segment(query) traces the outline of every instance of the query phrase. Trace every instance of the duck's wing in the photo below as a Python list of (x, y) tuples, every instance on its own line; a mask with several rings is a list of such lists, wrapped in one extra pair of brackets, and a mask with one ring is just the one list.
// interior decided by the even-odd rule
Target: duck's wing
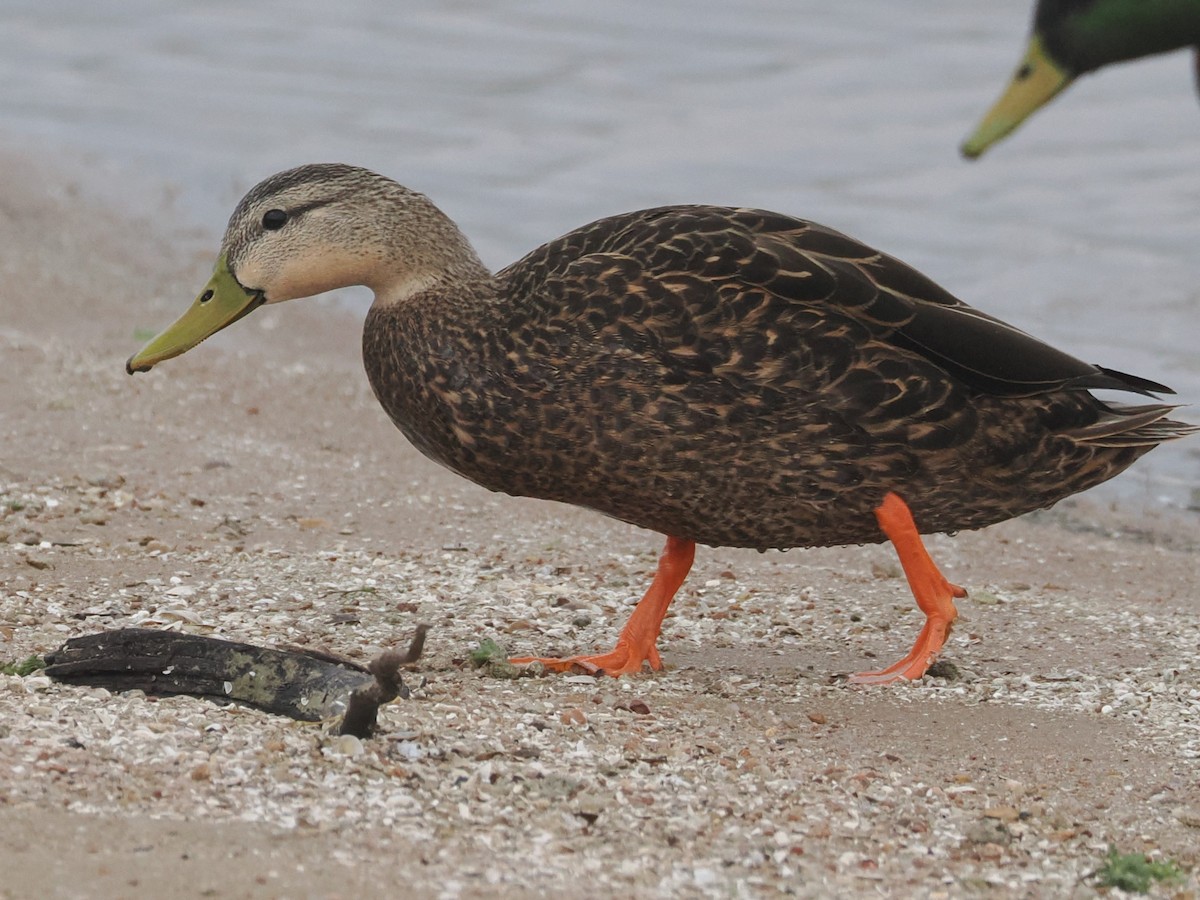
[(514, 294), (528, 298), (522, 314), (543, 303), (551, 315), (583, 317), (611, 339), (624, 333), (630, 344), (662, 354), (691, 370), (735, 373), (754, 379), (812, 364), (813, 354), (826, 361), (839, 354), (857, 366), (867, 343), (879, 343), (915, 353), (974, 392), (1011, 397), (1030, 396), (1060, 389), (1102, 388), (1148, 394), (1173, 392), (1161, 384), (1086, 363), (998, 319), (974, 309), (913, 268), (846, 235), (812, 222), (762, 210), (678, 205), (599, 220), (552, 242), (500, 273)]
[(781, 241), (809, 264), (822, 267), (834, 277), (835, 287), (826, 300), (831, 307), (871, 325), (876, 336), (915, 352), (978, 391), (997, 396), (1027, 396), (1063, 389), (1110, 389), (1142, 393), (1175, 393), (1159, 383), (1085, 362), (967, 304), (907, 264), (836, 231), (811, 222), (791, 223), (767, 218), (759, 242), (768, 247), (777, 247)]

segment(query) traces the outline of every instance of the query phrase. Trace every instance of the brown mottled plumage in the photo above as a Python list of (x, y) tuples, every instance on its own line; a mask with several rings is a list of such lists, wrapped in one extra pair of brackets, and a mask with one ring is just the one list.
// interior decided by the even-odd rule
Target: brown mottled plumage
[(673, 206), (604, 219), (552, 242), (468, 291), (458, 284), (369, 312), (364, 333), (364, 361), (377, 397), (394, 421), (424, 453), (492, 490), (583, 505), (646, 528), (714, 546), (784, 548), (882, 541), (872, 513), (889, 490), (906, 497), (923, 532), (979, 528), (1044, 506), (1112, 477), (1161, 440), (1166, 405), (1120, 410), (1097, 401), (1084, 387), (1165, 388), (1082, 363), (966, 306), (902, 263), (822, 226), (765, 211)]
[[(1122, 406), (1100, 401), (1088, 389), (1168, 392), (1160, 385), (1082, 362), (969, 307), (908, 266), (835, 231), (778, 213), (704, 206), (663, 207), (601, 219), (547, 244), (495, 275), (488, 274), (456, 227), (425, 198), (365, 169), (334, 165), (301, 167), (265, 180), (243, 200), (231, 219), (222, 254), (228, 271), (252, 302), (273, 302), (361, 282), (377, 291), (364, 328), (363, 359), (375, 394), (394, 422), (423, 453), (491, 490), (582, 505), (687, 542), (766, 549), (884, 541), (877, 514), (889, 494), (904, 498), (921, 533), (977, 528), (1040, 508), (1113, 477), (1161, 441), (1191, 430), (1166, 418), (1167, 405)], [(264, 227), (266, 212), (282, 210), (288, 222), (277, 229)], [(159, 361), (148, 349), (129, 363), (132, 371)]]

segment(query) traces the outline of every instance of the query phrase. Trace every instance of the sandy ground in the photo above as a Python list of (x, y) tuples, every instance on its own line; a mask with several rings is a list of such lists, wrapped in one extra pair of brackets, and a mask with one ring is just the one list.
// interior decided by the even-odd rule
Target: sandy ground
[[(1094, 896), (1096, 871), (1109, 845), (1200, 866), (1200, 518), (1079, 499), (1017, 522), (929, 542), (948, 575), (972, 591), (946, 655), (962, 676), (876, 690), (847, 686), (837, 675), (889, 662), (909, 647), (920, 620), (887, 546), (767, 554), (702, 548), (660, 643), (668, 671), (635, 679), (487, 677), (464, 662), (477, 640), (491, 636), (515, 653), (567, 652), (608, 646), (653, 569), (661, 538), (580, 510), (489, 494), (425, 461), (395, 432), (371, 397), (358, 361), (358, 317), (319, 301), (260, 311), (226, 335), (146, 376), (126, 377), (123, 359), (192, 300), (211, 264), (212, 236), (178, 232), (168, 215), (113, 213), (29, 162), (5, 157), (0, 199), (0, 662), (49, 651), (71, 636), (132, 624), (320, 647), (360, 658), (407, 640), (418, 621), (433, 626), (411, 699), (387, 707), (380, 736), (362, 743), (255, 711), (0, 676), (0, 897), (289, 897), (538, 895), (649, 896)], [(1200, 885), (1194, 873), (1155, 894), (1194, 898)]]

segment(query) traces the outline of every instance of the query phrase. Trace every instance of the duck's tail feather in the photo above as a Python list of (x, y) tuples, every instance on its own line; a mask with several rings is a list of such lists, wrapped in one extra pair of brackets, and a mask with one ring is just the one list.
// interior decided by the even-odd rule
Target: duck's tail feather
[(1080, 442), (1103, 447), (1114, 447), (1153, 446), (1166, 441), (1181, 438), (1200, 431), (1200, 426), (1165, 418), (1177, 405), (1157, 404), (1137, 405), (1105, 404), (1105, 410), (1096, 422), (1069, 432), (1070, 437)]
[(1071, 380), (1064, 386), (1094, 389), (1106, 389), (1128, 391), (1151, 396), (1155, 394), (1176, 394), (1173, 389), (1148, 379), (1096, 365), (1097, 371), (1093, 374)]

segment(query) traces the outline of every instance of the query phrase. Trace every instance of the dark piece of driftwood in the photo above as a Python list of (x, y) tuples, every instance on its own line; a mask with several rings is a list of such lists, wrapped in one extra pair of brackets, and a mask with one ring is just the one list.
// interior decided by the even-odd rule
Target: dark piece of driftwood
[(62, 682), (104, 687), (116, 691), (139, 689), (147, 693), (193, 695), (221, 701), (234, 701), (303, 721), (317, 721), (343, 715), (340, 732), (367, 737), (374, 726), (379, 705), (409, 694), (397, 670), (421, 656), (427, 626), (420, 625), (407, 653), (386, 651), (365, 667), (351, 661), (305, 650), (282, 650), (170, 631), (137, 628), (113, 630), (71, 639), (47, 657), (46, 675)]

